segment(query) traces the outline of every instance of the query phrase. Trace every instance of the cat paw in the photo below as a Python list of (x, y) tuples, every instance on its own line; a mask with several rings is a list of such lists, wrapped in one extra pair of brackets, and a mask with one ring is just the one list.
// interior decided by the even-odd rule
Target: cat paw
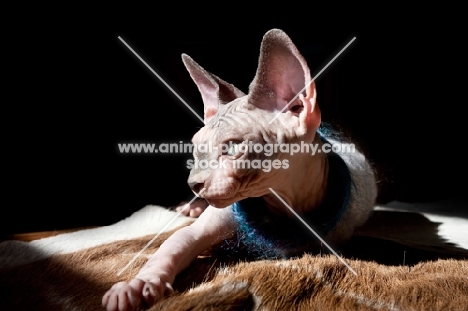
[(183, 202), (178, 206), (175, 209), (176, 211), (181, 213), (183, 215), (192, 217), (196, 218), (200, 216), (208, 206), (208, 204), (205, 200), (201, 199), (196, 199), (196, 200), (189, 204), (189, 202)]
[(141, 310), (142, 306), (146, 308), (151, 306), (156, 302), (164, 297), (173, 293), (173, 288), (169, 283), (161, 281), (159, 278), (151, 281), (145, 281), (138, 279), (134, 279), (129, 282), (121, 282), (114, 284), (108, 292), (102, 297), (102, 306), (108, 311), (124, 311)]
[(142, 290), (145, 285), (144, 281), (137, 279), (135, 279), (129, 282), (119, 282), (113, 285), (105, 294), (102, 299), (102, 306), (108, 311), (138, 310), (142, 304)]

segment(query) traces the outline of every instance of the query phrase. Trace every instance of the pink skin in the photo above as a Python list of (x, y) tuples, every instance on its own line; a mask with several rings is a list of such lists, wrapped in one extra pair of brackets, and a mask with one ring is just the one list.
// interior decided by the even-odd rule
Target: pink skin
[(121, 282), (114, 284), (111, 288), (102, 298), (102, 305), (108, 311), (138, 310), (142, 305), (148, 307), (165, 296), (171, 294), (173, 290), (171, 285), (177, 274), (189, 266), (190, 263), (203, 251), (214, 244), (231, 237), (235, 229), (235, 224), (232, 219), (230, 209), (219, 209), (208, 206), (196, 221), (192, 224), (177, 231), (166, 240), (135, 277), (129, 282)]

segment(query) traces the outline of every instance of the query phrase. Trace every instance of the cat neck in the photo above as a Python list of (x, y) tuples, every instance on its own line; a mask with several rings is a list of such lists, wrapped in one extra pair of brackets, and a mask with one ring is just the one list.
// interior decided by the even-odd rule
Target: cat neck
[[(294, 155), (294, 159), (289, 160), (289, 168), (290, 172), (284, 176), (280, 182), (275, 184), (272, 188), (284, 201), (298, 213), (305, 213), (310, 212), (320, 206), (325, 196), (327, 188), (327, 181), (329, 166), (327, 154), (322, 152), (318, 152), (313, 155), (309, 153), (299, 153)], [(286, 211), (282, 202), (271, 192), (263, 196), (266, 203), (271, 209), (283, 213)], [(313, 142), (321, 150), (323, 142), (319, 135), (316, 135)]]

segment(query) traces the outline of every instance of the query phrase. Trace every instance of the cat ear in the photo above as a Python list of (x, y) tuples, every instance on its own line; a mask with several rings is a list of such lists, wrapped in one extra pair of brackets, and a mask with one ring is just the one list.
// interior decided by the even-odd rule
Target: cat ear
[(204, 69), (189, 56), (185, 54), (182, 54), (182, 59), (184, 64), (189, 72), (190, 75), (200, 91), (204, 104), (204, 121), (205, 125), (218, 111), (219, 105), (228, 103), (239, 97), (245, 96), (245, 94), (233, 85), (228, 83), (216, 76), (210, 73)]
[[(249, 102), (254, 105), (265, 110), (276, 111), (282, 111), (285, 106), (287, 106), (286, 111), (293, 111), (298, 106), (302, 106), (307, 113), (313, 113), (315, 109), (315, 83), (311, 81), (310, 70), (305, 60), (291, 40), (282, 30), (276, 29), (272, 29), (264, 35), (261, 45), (258, 68), (255, 76), (249, 87)], [(314, 119), (310, 116), (306, 118), (310, 121), (308, 122), (320, 123), (320, 117)], [(309, 99), (308, 105), (304, 105), (303, 99)], [(298, 96), (300, 92), (304, 97)], [(294, 102), (289, 102), (295, 98)]]

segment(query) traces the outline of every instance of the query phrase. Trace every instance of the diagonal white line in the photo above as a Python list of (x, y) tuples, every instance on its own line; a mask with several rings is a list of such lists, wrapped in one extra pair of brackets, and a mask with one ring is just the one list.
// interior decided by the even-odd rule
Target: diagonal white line
[(336, 253), (320, 236), (290, 207), (272, 188), (267, 188), (291, 211), (311, 232), (335, 255), (354, 275), (358, 275), (357, 274), (354, 269), (345, 262), (343, 258)]
[(149, 242), (143, 247), (141, 251), (136, 254), (125, 267), (120, 270), (117, 274), (117, 276), (119, 276), (137, 259), (154, 241), (168, 228), (171, 223), (181, 215), (184, 211), (201, 193), (205, 191), (206, 188), (203, 188), (190, 202), (186, 204), (186, 206), (175, 215)]
[(317, 75), (312, 78), (310, 82), (306, 84), (302, 90), (298, 92), (282, 110), (278, 112), (275, 116), (268, 124), (271, 124), (287, 107), (304, 91), (312, 82), (316, 80), (325, 69), (347, 48), (356, 38), (355, 36), (345, 47), (341, 49), (333, 59), (325, 65), (325, 66)]
[(186, 102), (168, 85), (151, 67), (133, 50), (120, 36), (118, 37), (129, 50), (154, 74), (174, 95), (199, 119), (203, 123), (205, 122), (204, 121)]

